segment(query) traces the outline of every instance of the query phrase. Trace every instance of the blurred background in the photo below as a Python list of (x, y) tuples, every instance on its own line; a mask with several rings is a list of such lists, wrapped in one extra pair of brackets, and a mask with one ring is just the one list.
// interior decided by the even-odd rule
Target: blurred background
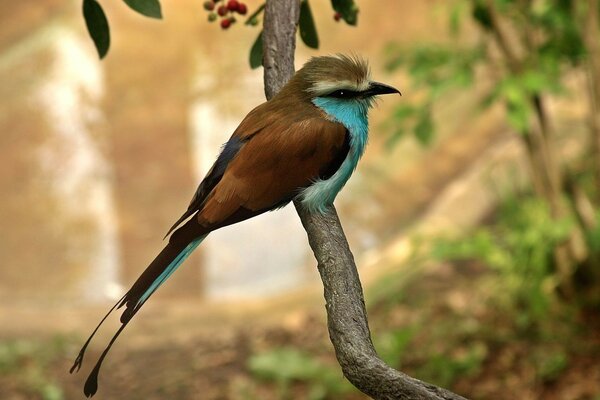
[[(385, 97), (371, 113), (371, 143), (358, 170), (335, 202), (362, 276), (374, 343), (384, 359), (396, 368), (474, 399), (600, 399), (600, 184), (600, 12), (597, 0), (480, 1), (476, 0), (360, 1), (357, 27), (335, 20), (331, 1), (309, 0), (321, 45), (317, 51), (297, 41), (297, 68), (312, 55), (357, 52), (370, 61), (374, 78), (400, 88), (403, 98)], [(86, 375), (119, 323), (109, 321), (91, 346), (81, 373), (70, 376), (67, 371), (89, 332), (163, 246), (162, 237), (186, 207), (196, 187), (241, 119), (264, 99), (262, 69), (250, 69), (249, 52), (261, 28), (237, 23), (225, 31), (209, 21), (202, 0), (162, 1), (164, 20), (145, 19), (120, 1), (101, 1), (110, 22), (112, 41), (108, 55), (101, 62), (87, 33), (79, 0), (38, 0), (34, 7), (21, 2), (0, 1), (0, 264), (0, 399), (80, 399)], [(213, 233), (138, 315), (111, 352), (100, 375), (99, 399), (365, 399), (342, 376), (328, 339), (320, 281), (306, 236), (292, 207)], [(250, 14), (261, 2), (247, 0)]]

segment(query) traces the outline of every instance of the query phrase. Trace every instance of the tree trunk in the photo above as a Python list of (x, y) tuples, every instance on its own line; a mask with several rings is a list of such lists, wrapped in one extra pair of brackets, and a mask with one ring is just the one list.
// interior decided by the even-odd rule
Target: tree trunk
[(590, 134), (590, 139), (593, 157), (596, 187), (600, 189), (600, 28), (598, 18), (599, 9), (598, 0), (588, 0), (585, 12), (586, 17), (584, 25), (583, 38), (586, 47), (589, 54), (587, 64), (587, 76), (590, 104), (589, 116)]
[[(553, 139), (542, 96), (539, 92), (531, 96), (530, 100), (537, 122), (537, 127), (533, 127), (522, 134), (531, 171), (535, 192), (548, 203), (552, 217), (556, 220), (567, 218), (571, 213), (563, 198), (563, 172), (562, 167), (557, 159), (553, 146)], [(582, 261), (587, 250), (580, 231), (574, 228), (565, 242), (557, 245), (554, 251), (554, 260), (557, 271), (560, 277), (561, 289), (569, 296), (574, 294), (572, 278), (578, 262)], [(510, 73), (517, 75), (523, 70), (522, 52), (531, 53), (533, 49), (526, 46), (532, 46), (532, 42), (526, 38), (524, 46), (520, 46), (520, 42), (509, 40), (514, 37), (509, 32), (497, 10), (493, 0), (488, 0), (487, 4), (491, 21), (491, 29), (499, 49), (506, 61)]]
[[(295, 205), (318, 263), (318, 268), (323, 281), (330, 338), (334, 346), (336, 355), (344, 374), (358, 389), (377, 400), (465, 399), (453, 393), (410, 377), (389, 367), (378, 357), (371, 341), (362, 289), (355, 263), (333, 205), (325, 215), (314, 215), (307, 212), (298, 201)], [(266, 4), (263, 36), (265, 91), (267, 98), (272, 98), (294, 74), (295, 34), (299, 16), (299, 0), (268, 0)]]

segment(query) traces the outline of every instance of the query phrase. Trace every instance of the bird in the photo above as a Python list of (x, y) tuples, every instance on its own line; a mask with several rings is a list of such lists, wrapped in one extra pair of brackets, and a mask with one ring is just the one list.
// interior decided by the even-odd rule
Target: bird
[(114, 310), (123, 308), (120, 318), (121, 325), (100, 356), (85, 382), (84, 393), (88, 398), (98, 391), (98, 379), (101, 365), (118, 336), (151, 296), (175, 271), (212, 231), (283, 207), (294, 200), (311, 213), (325, 213), (352, 174), (365, 150), (368, 138), (368, 111), (374, 106), (377, 95), (400, 94), (399, 90), (391, 86), (371, 80), (370, 67), (365, 59), (356, 55), (337, 54), (310, 58), (293, 76), (277, 95), (250, 111), (223, 146), (215, 162), (197, 188), (186, 210), (167, 232), (168, 242), (163, 249), (97, 325), (77, 356), (69, 372), (80, 371), (86, 349), (102, 324)]

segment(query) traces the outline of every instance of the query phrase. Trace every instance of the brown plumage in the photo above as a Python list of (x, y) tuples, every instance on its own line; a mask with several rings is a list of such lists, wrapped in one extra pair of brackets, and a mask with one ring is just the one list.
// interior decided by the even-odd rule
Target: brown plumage
[(351, 139), (347, 128), (313, 104), (312, 99), (336, 88), (352, 90), (358, 95), (369, 89), (369, 71), (367, 63), (355, 57), (339, 56), (312, 58), (274, 98), (251, 111), (235, 131), (206, 177), (199, 186), (187, 210), (166, 234), (173, 232), (166, 246), (98, 325), (81, 350), (71, 370), (79, 369), (88, 344), (106, 317), (116, 308), (125, 307), (121, 316), (121, 326), (97, 362), (86, 382), (84, 392), (88, 396), (95, 394), (100, 366), (113, 343), (124, 328), (151, 295), (208, 233), (225, 226), (230, 225), (283, 206), (292, 200), (303, 190), (318, 180), (327, 180), (336, 172), (349, 153)]
[[(333, 167), (331, 163), (336, 160), (341, 161), (337, 156), (339, 152), (347, 151), (346, 140), (346, 130), (342, 125), (323, 118), (314, 106), (307, 109), (291, 109), (285, 113), (263, 110), (268, 105), (272, 109), (272, 104), (267, 103), (251, 112), (235, 135), (245, 143), (236, 156), (229, 164), (225, 174), (208, 196), (198, 214), (200, 224), (207, 227), (224, 222), (236, 211), (242, 208), (255, 212), (265, 211), (291, 200), (300, 189), (310, 185), (311, 181), (320, 177)], [(255, 133), (248, 135), (242, 128), (270, 120), (264, 128)]]

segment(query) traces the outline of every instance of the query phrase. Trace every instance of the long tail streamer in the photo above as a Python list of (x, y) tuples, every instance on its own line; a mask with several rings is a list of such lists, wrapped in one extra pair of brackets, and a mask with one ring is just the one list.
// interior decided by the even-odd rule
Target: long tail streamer
[[(156, 290), (165, 282), (190, 255), (204, 239), (206, 234), (189, 243), (180, 251), (174, 250), (173, 244), (169, 243), (138, 279), (131, 288), (108, 312), (102, 319), (83, 346), (69, 372), (79, 371), (83, 362), (85, 352), (92, 339), (109, 315), (116, 309), (126, 306), (120, 318), (121, 325), (104, 350), (88, 377), (84, 386), (84, 393), (87, 397), (91, 397), (97, 392), (99, 371), (104, 360), (110, 349), (120, 334), (135, 315)], [(175, 257), (171, 254), (175, 252)]]

